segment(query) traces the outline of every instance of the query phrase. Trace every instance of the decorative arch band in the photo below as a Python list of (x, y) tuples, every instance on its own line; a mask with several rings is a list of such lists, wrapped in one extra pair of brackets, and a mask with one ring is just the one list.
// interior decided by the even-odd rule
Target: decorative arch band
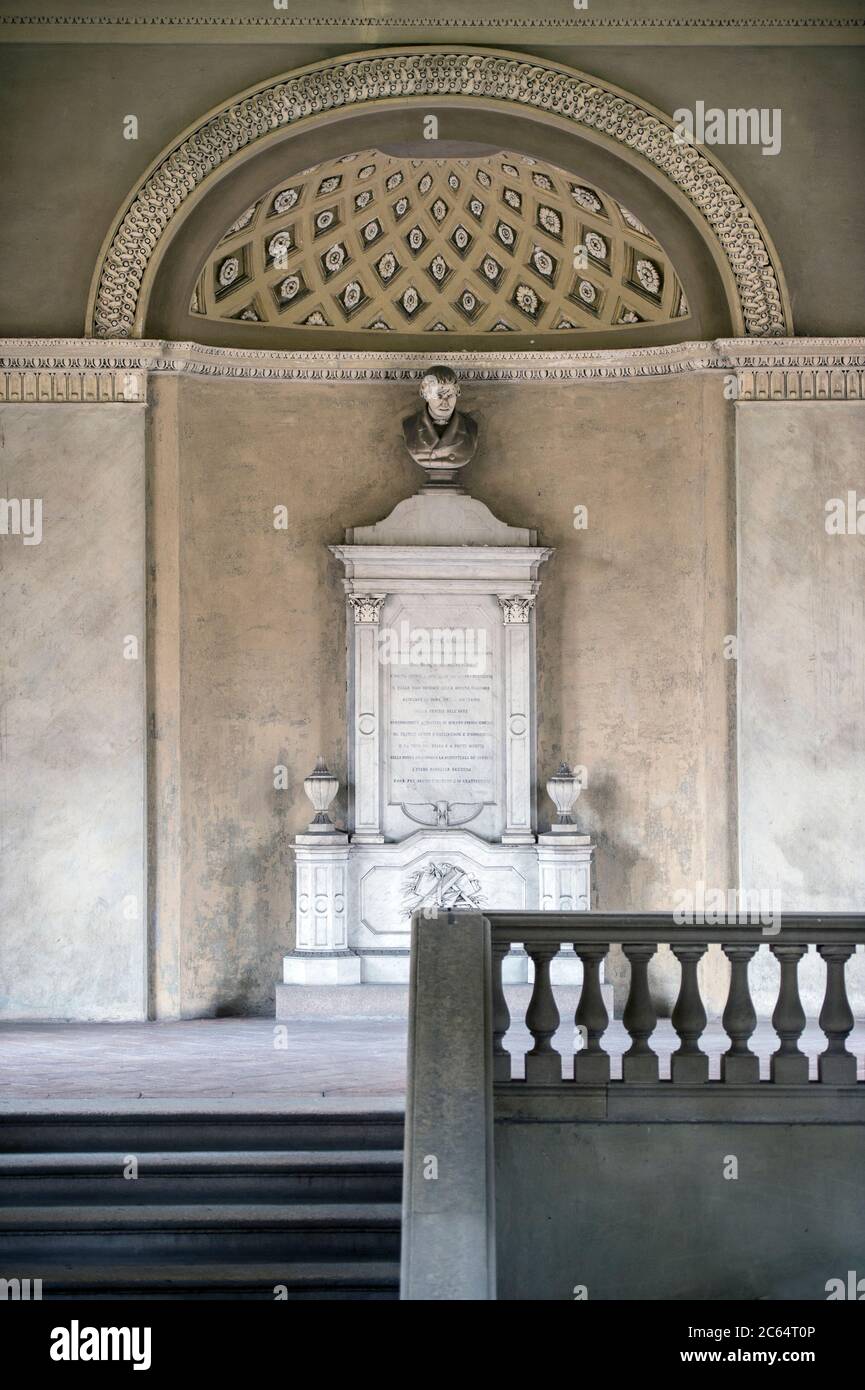
[(509, 52), (454, 47), (384, 50), (343, 56), (273, 79), (235, 98), (206, 117), (160, 155), (135, 188), (112, 226), (96, 267), (88, 310), (87, 334), (102, 338), (123, 338), (141, 334), (149, 284), (163, 243), (182, 217), (185, 204), (209, 177), (266, 137), (332, 111), (409, 98), (483, 100), (533, 110), (624, 148), (658, 173), (685, 199), (716, 246), (731, 296), (737, 332), (756, 337), (791, 336), (792, 319), (777, 254), (757, 214), (720, 164), (702, 149), (681, 140), (669, 118), (630, 95), (575, 70)]

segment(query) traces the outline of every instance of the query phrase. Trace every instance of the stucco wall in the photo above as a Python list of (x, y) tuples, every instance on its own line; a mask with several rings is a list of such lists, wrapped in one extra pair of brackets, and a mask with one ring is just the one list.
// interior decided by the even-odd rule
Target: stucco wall
[[(781, 907), (790, 910), (862, 910), (865, 900), (862, 849), (857, 831), (865, 812), (865, 535), (827, 534), (827, 501), (865, 495), (865, 465), (862, 457), (865, 405), (850, 401), (842, 405), (796, 402), (788, 405), (748, 403), (737, 406), (737, 470), (739, 637), (738, 745), (741, 885), (750, 892), (777, 893)], [(750, 969), (757, 1004), (770, 1009), (777, 992), (778, 966), (763, 948)], [(799, 969), (805, 1007), (816, 1014), (822, 1002), (826, 968), (812, 949)], [(858, 1008), (865, 993), (865, 956), (860, 952), (848, 968), (848, 989)]]
[[(151, 673), (156, 720), (153, 896), (161, 1010), (186, 1014), (270, 1010), (282, 952), (291, 944), (292, 866), (287, 841), (310, 817), (301, 785), (318, 752), (345, 778), (344, 602), (339, 573), (326, 548), (350, 525), (375, 522), (417, 487), (421, 477), (402, 450), (398, 424), (417, 399), (411, 386), (161, 382), (155, 384), (151, 423), (153, 649), (162, 663)], [(722, 643), (733, 622), (732, 414), (716, 379), (696, 376), (665, 383), (479, 385), (465, 391), (464, 402), (479, 420), (482, 444), (466, 483), (503, 520), (532, 527), (558, 552), (543, 574), (538, 627), (540, 779), (545, 780), (563, 756), (587, 766), (589, 783), (578, 810), (597, 841), (602, 907), (670, 908), (674, 890), (699, 880), (733, 884), (732, 674)], [(589, 529), (574, 530), (574, 507), (588, 506)], [(272, 509), (288, 507), (288, 530), (274, 530)], [(274, 766), (288, 768), (288, 790), (274, 789)]]
[[(144, 831), (144, 658), (124, 660), (123, 638), (144, 633), (144, 573), (148, 573), (150, 977), (154, 1011), (163, 1016), (270, 1011), (282, 953), (292, 942), (293, 865), (287, 842), (309, 817), (301, 782), (319, 751), (345, 781), (344, 603), (338, 570), (326, 548), (350, 525), (377, 521), (419, 482), (399, 438), (399, 421), (417, 399), (410, 386), (213, 381), (156, 378), (150, 405), (12, 405), (1, 410), (5, 495), (43, 498), (45, 535), (39, 547), (2, 537), (5, 618), (3, 834), (13, 871), (2, 879), (4, 1016), (140, 1018), (145, 1010)], [(859, 908), (863, 897), (856, 833), (863, 805), (861, 537), (825, 534), (825, 501), (862, 486), (859, 450), (865, 406), (854, 404), (728, 404), (718, 377), (700, 374), (675, 379), (569, 385), (478, 383), (465, 388), (464, 403), (479, 419), (482, 444), (466, 482), (504, 520), (533, 527), (557, 553), (543, 569), (538, 618), (540, 808), (549, 816), (542, 783), (563, 756), (588, 769), (578, 817), (597, 842), (600, 907), (670, 909), (680, 888), (738, 884), (735, 663), (723, 657), (726, 636), (739, 630), (739, 818), (743, 886), (779, 890), (786, 908)], [(752, 969), (759, 1003), (771, 1008), (776, 967), (765, 951)], [(823, 966), (815, 958), (802, 967), (807, 1004), (819, 1008)], [(661, 960), (654, 969), (660, 1001), (671, 1003), (679, 972)], [(739, 581), (735, 575), (734, 417), (738, 423)], [(724, 968), (707, 965), (710, 1006), (723, 1004)], [(574, 530), (574, 507), (588, 508), (588, 529)], [(287, 507), (288, 529), (274, 529), (274, 507)], [(149, 563), (145, 566), (145, 418)], [(287, 790), (274, 786), (275, 769), (286, 767)]]
[(0, 732), (0, 834), (3, 838), (0, 896), (0, 1013), (4, 1018), (141, 1020), (146, 1012), (146, 934), (144, 860), (145, 656), (144, 405), (83, 404), (0, 406), (0, 488), (4, 497), (42, 500), (42, 543), (25, 546), (22, 536), (0, 535), (0, 604), (3, 614), (2, 708)]
[[(157, 379), (148, 411), (150, 920), (152, 1005), (159, 1016), (270, 1011), (282, 953), (292, 942), (293, 865), (287, 842), (309, 817), (301, 782), (320, 750), (345, 779), (344, 604), (339, 573), (326, 548), (350, 525), (374, 522), (417, 487), (414, 467), (403, 453), (397, 424), (416, 399), (412, 387)], [(734, 662), (724, 659), (724, 637), (736, 631), (733, 409), (714, 376), (599, 384), (473, 384), (463, 398), (480, 423), (482, 444), (467, 482), (503, 520), (534, 527), (557, 554), (544, 568), (538, 613), (539, 783), (563, 757), (588, 768), (578, 816), (597, 842), (600, 907), (671, 908), (678, 888), (736, 886), (738, 874)], [(38, 547), (2, 538), (7, 641), (4, 683), (3, 831), (16, 871), (4, 874), (2, 943), (6, 1017), (141, 1017), (145, 1008), (143, 784), (144, 662), (123, 659), (122, 638), (144, 632), (144, 406), (13, 406), (2, 408), (5, 495), (43, 497), (45, 538)], [(864, 406), (793, 403), (738, 406), (740, 850), (745, 887), (780, 888), (787, 908), (855, 908), (862, 905), (855, 827), (861, 819), (863, 678), (860, 537), (825, 534), (825, 501), (860, 485)], [(759, 1001), (771, 1007), (775, 964), (763, 953), (753, 969)], [(819, 1007), (822, 969), (816, 958), (802, 969), (807, 1000)], [(678, 971), (655, 964), (659, 999), (671, 1002)], [(709, 1003), (723, 1003), (724, 973), (716, 958)], [(576, 505), (588, 507), (588, 529), (573, 528)], [(288, 508), (288, 529), (273, 528), (276, 506)], [(287, 790), (274, 786), (274, 769), (285, 766)]]
[(849, 402), (841, 406), (805, 402), (787, 405), (743, 404), (737, 407), (740, 679), (739, 701), (741, 854), (743, 887), (779, 889), (784, 906), (792, 910), (861, 910), (865, 897), (862, 850), (849, 828), (865, 820), (865, 534), (828, 534), (826, 506), (830, 499), (865, 498), (862, 440), (865, 433), (865, 404)]

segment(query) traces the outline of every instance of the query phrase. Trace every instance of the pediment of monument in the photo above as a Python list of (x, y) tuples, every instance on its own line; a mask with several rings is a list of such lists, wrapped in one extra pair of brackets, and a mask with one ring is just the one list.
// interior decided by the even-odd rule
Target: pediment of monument
[(463, 493), (452, 491), (418, 493), (400, 502), (386, 518), (373, 525), (350, 528), (346, 533), (346, 543), (351, 545), (412, 546), (461, 546), (532, 547), (536, 544), (536, 533), (526, 528), (511, 526), (497, 518), (484, 503)]

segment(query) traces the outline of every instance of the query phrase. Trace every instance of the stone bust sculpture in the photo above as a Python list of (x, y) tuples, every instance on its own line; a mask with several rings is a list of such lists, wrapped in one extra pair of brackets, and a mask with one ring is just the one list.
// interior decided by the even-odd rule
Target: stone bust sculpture
[(420, 393), (425, 405), (417, 413), (404, 419), (402, 427), (406, 447), (415, 461), (428, 472), (429, 484), (453, 486), (460, 470), (472, 459), (477, 445), (477, 423), (472, 417), (455, 409), (460, 391), (454, 372), (446, 366), (434, 366), (421, 378)]

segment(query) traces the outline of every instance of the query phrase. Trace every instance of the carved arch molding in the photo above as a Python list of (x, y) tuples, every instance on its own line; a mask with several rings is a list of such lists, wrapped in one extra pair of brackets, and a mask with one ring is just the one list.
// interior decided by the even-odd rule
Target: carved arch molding
[(149, 293), (162, 253), (190, 209), (214, 179), (225, 174), (232, 162), (244, 159), (257, 144), (333, 113), (374, 104), (476, 100), (534, 112), (607, 144), (662, 180), (688, 209), (713, 251), (726, 285), (737, 333), (763, 338), (793, 335), (791, 312), (778, 256), (757, 213), (713, 154), (678, 139), (671, 118), (629, 94), (578, 71), (507, 51), (450, 46), (385, 50), (341, 56), (273, 79), (233, 98), (186, 132), (154, 161), (119, 212), (103, 246), (91, 286), (86, 332), (101, 339), (142, 336)]

